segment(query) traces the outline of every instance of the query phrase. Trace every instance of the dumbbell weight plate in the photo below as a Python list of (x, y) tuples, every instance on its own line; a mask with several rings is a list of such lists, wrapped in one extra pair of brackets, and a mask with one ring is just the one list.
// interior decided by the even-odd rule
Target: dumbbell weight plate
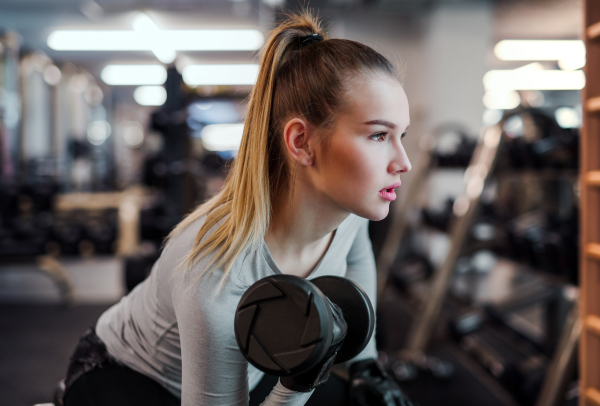
[(348, 327), (348, 331), (344, 340), (344, 344), (337, 354), (335, 364), (340, 363), (350, 360), (360, 353), (365, 347), (369, 341), (374, 331), (375, 321), (374, 311), (371, 303), (366, 293), (356, 284), (348, 279), (335, 276), (323, 276), (311, 280), (312, 283), (317, 286), (324, 295), (341, 308)]
[(294, 375), (306, 372), (322, 360), (331, 345), (333, 337), (333, 318), (325, 297), (319, 289), (305, 279), (289, 275), (276, 275), (261, 279), (250, 287), (241, 298), (236, 311), (234, 328), (237, 342), (243, 354), (252, 365), (269, 374), (283, 376)]

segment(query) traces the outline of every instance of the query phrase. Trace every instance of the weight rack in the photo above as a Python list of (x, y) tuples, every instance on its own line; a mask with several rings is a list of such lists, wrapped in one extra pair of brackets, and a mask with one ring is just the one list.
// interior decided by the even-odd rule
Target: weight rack
[(582, 93), (583, 113), (583, 125), (581, 129), (581, 162), (580, 199), (581, 215), (580, 219), (581, 230), (580, 263), (581, 296), (580, 317), (583, 327), (580, 348), (581, 377), (580, 382), (580, 406), (593, 405), (600, 405), (600, 78), (596, 75), (600, 68), (600, 2), (591, 0), (584, 0), (584, 39), (587, 51), (587, 63), (584, 69), (586, 77), (586, 85)]
[[(458, 258), (465, 245), (468, 233), (477, 218), (482, 195), (485, 185), (494, 174), (494, 170), (503, 140), (503, 119), (498, 125), (482, 129), (474, 154), (465, 172), (464, 191), (456, 199), (453, 208), (453, 220), (449, 229), (450, 247), (443, 263), (435, 270), (430, 285), (427, 300), (422, 301), (409, 331), (405, 347), (398, 355), (398, 359), (411, 360), (422, 358), (430, 342), (452, 283)], [(549, 363), (547, 373), (536, 401), (536, 406), (559, 406), (575, 368), (576, 351), (581, 331), (581, 324), (577, 316), (579, 307), (576, 299), (563, 326), (554, 354)], [(377, 261), (378, 267), (378, 297), (380, 297), (388, 279), (390, 271), (407, 225), (407, 213), (416, 205), (418, 189), (431, 174), (431, 155), (434, 141), (424, 138), (425, 142), (420, 145), (423, 157), (418, 161), (423, 163), (416, 168), (416, 181), (409, 185), (408, 196), (403, 199), (395, 211), (388, 234)], [(597, 328), (600, 334), (600, 317)], [(598, 257), (600, 260), (600, 244)], [(600, 171), (598, 178), (600, 186)]]

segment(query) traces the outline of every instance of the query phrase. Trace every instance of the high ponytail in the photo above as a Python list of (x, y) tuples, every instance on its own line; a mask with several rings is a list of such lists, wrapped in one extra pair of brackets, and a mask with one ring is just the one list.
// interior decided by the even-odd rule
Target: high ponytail
[[(181, 264), (187, 270), (211, 252), (217, 253), (200, 275), (222, 266), (224, 272), (221, 287), (227, 278), (233, 263), (240, 253), (249, 248), (256, 249), (263, 240), (269, 226), (273, 196), (290, 185), (291, 169), (285, 152), (281, 130), (285, 120), (299, 115), (316, 127), (326, 127), (334, 121), (336, 114), (343, 107), (344, 85), (350, 75), (368, 71), (381, 71), (397, 78), (396, 70), (387, 59), (372, 49), (362, 44), (347, 40), (328, 40), (318, 20), (305, 11), (301, 14), (290, 16), (271, 32), (262, 52), (258, 77), (251, 93), (241, 144), (237, 156), (221, 191), (186, 216), (169, 234), (164, 243), (177, 235), (202, 216), (207, 216), (196, 237), (193, 249)], [(300, 37), (316, 34), (326, 39), (305, 47), (300, 46)], [(214, 232), (207, 234), (209, 230), (216, 226)]]

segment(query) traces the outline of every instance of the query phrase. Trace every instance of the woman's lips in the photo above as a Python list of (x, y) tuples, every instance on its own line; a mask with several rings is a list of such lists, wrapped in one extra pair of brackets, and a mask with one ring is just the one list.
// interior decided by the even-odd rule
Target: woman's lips
[(390, 201), (394, 201), (396, 199), (396, 195), (394, 191), (394, 189), (400, 186), (402, 182), (398, 182), (391, 185), (379, 191), (380, 196), (381, 196), (386, 200)]
[(381, 196), (386, 200), (390, 201), (394, 201), (396, 199), (396, 195), (393, 189), (384, 189), (380, 191), (379, 192), (380, 196)]

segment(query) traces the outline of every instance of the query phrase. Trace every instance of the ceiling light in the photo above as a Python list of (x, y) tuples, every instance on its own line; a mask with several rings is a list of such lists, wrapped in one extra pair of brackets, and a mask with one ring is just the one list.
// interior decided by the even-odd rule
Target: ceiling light
[(494, 52), (497, 57), (502, 60), (560, 60), (585, 57), (586, 52), (584, 43), (580, 40), (504, 40), (497, 43), (494, 48)]
[(136, 88), (133, 95), (136, 102), (141, 105), (146, 106), (161, 106), (166, 102), (167, 94), (165, 88), (161, 86), (141, 86)]
[(135, 51), (150, 50), (136, 31), (118, 30), (56, 30), (49, 35), (47, 42), (48, 46), (53, 50), (72, 51)]
[[(161, 43), (169, 44), (169, 47), (175, 51), (223, 51), (246, 50), (258, 50), (262, 45), (265, 39), (259, 30), (250, 29), (228, 30), (215, 30), (160, 30)], [(52, 50), (75, 51), (153, 51), (155, 44), (149, 44), (143, 34), (135, 30), (56, 30), (49, 35), (47, 43)]]
[(204, 85), (251, 85), (255, 84), (258, 75), (259, 65), (255, 64), (236, 64), (234, 65), (190, 65), (185, 68), (183, 72), (183, 79), (185, 83), (191, 86)]
[(219, 124), (209, 125), (203, 128), (201, 132), (201, 137), (204, 148), (211, 151), (238, 151), (243, 135), (244, 123), (238, 124)]
[(110, 85), (161, 85), (166, 81), (167, 75), (166, 69), (160, 65), (108, 65), (101, 71), (101, 77), (104, 82)]
[(585, 86), (586, 80), (583, 71), (541, 70), (520, 70), (493, 70), (488, 72), (484, 75), (483, 82), (486, 90), (491, 90), (507, 92), (511, 90), (580, 90)]

